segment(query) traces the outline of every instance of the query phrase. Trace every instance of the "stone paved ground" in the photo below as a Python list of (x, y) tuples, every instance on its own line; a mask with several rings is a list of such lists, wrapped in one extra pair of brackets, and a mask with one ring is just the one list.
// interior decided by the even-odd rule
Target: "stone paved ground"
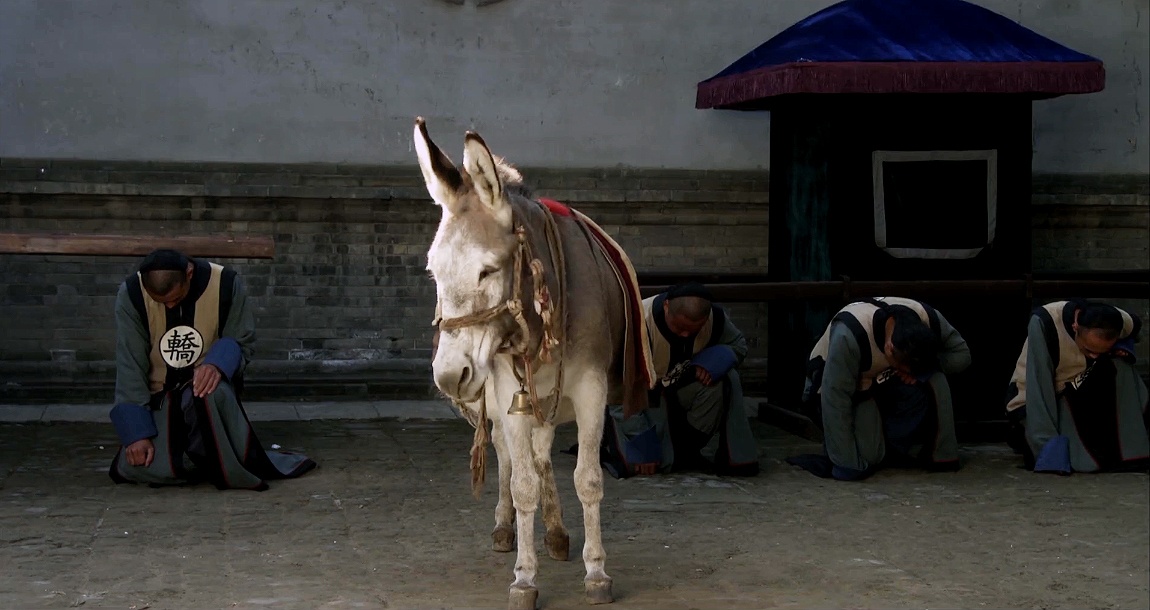
[[(470, 496), (466, 458), (472, 430), (459, 419), (378, 419), (390, 409), (376, 406), (374, 419), (257, 422), (262, 441), (307, 451), (321, 466), (301, 479), (274, 483), (269, 492), (219, 492), (210, 487), (167, 489), (112, 485), (105, 473), (115, 447), (109, 424), (44, 421), (0, 424), (0, 608), (503, 608), (515, 555), (489, 551), (494, 501), (494, 458), (482, 500)], [(821, 481), (780, 461), (785, 455), (817, 449), (811, 443), (756, 422), (766, 473), (754, 479), (722, 479), (704, 474), (606, 481), (604, 536), (619, 609), (828, 607), (849, 608), (1147, 608), (1150, 567), (1149, 480), (1145, 474), (1050, 476), (1022, 472), (1010, 452), (999, 446), (964, 446), (964, 470), (953, 474), (886, 472), (860, 484)], [(540, 604), (547, 608), (582, 608), (582, 521), (571, 481), (574, 457), (556, 452), (554, 457), (574, 558), (565, 564), (541, 557)], [(556, 448), (571, 446), (575, 430), (562, 429)]]

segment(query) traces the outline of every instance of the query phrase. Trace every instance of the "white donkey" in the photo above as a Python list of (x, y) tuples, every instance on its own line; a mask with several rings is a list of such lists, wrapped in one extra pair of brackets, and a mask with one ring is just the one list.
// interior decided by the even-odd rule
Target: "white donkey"
[(578, 455), (573, 481), (583, 508), (585, 588), (588, 604), (613, 602), (600, 528), (600, 504), (603, 494), (599, 450), (607, 403), (622, 401), (631, 412), (641, 409), (653, 377), (644, 326), (641, 321), (634, 272), (622, 250), (584, 215), (553, 201), (531, 199), (517, 171), (493, 155), (478, 134), (466, 132), (462, 173), (431, 140), (421, 117), (416, 119), (414, 141), (422, 173), (431, 198), (442, 208), (442, 217), (428, 253), (428, 269), (436, 285), (438, 341), (433, 361), (434, 381), (476, 427), (476, 445), (472, 450), (473, 485), (482, 484), (488, 417), (498, 460), (499, 496), (492, 539), (494, 551), (510, 551), (517, 539), (518, 553), (509, 594), (510, 609), (534, 609), (537, 599), (534, 535), (535, 512), (542, 499), (546, 546), (551, 558), (567, 560), (569, 543), (552, 470), (551, 451), (556, 425), (575, 421), (578, 428)]

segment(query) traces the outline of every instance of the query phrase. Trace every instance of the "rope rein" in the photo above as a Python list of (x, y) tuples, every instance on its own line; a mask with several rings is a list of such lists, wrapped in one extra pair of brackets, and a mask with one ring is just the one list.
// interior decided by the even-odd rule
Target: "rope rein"
[[(511, 315), (518, 328), (505, 339), (498, 352), (511, 354), (513, 362), (512, 369), (523, 390), (527, 392), (534, 417), (539, 424), (553, 423), (558, 411), (562, 393), (565, 344), (555, 332), (555, 322), (560, 322), (560, 334), (567, 333), (567, 293), (564, 252), (554, 216), (543, 204), (536, 202), (544, 211), (546, 240), (559, 294), (558, 307), (546, 283), (546, 271), (542, 262), (534, 256), (523, 225), (516, 224), (514, 231), (517, 240), (511, 298), (495, 306), (455, 318), (443, 319), (440, 306), (437, 301), (433, 323), (441, 332), (490, 323), (507, 314)], [(490, 440), (485, 392), (482, 396), (478, 420), (473, 420), (466, 406), (458, 401), (452, 401), (475, 429), (471, 454), (472, 490), (477, 499), (485, 478), (486, 446)], [(540, 345), (537, 354), (528, 354), (532, 333), (525, 317), (521, 294), (525, 263), (531, 276), (533, 309), (541, 321)], [(546, 416), (537, 393), (534, 374), (539, 365), (556, 363), (554, 352), (557, 347), (559, 352), (556, 385), (546, 398), (548, 405)]]

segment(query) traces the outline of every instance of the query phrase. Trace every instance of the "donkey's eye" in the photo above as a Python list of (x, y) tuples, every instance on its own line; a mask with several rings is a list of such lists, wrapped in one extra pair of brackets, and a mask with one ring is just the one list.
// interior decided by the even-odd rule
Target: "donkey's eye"
[(499, 269), (492, 267), (486, 267), (480, 271), (479, 278), (481, 282), (491, 275), (497, 272)]

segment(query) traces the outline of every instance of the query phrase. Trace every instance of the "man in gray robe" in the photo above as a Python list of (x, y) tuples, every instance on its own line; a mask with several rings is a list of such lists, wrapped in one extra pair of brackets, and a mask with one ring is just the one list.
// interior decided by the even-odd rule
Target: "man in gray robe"
[(896, 297), (885, 297), (849, 304), (835, 315), (810, 355), (803, 397), (817, 422), (823, 427), (825, 455), (810, 454), (791, 457), (787, 461), (825, 479), (856, 480), (866, 479), (883, 466), (920, 466), (932, 470), (957, 470), (959, 466), (950, 387), (946, 376), (964, 371), (970, 364), (970, 351), (964, 339), (939, 312), (919, 301)]
[(266, 480), (297, 477), (314, 468), (316, 463), (304, 455), (280, 451), (263, 451), (237, 396), (255, 338), (253, 317), (242, 281), (233, 269), (188, 257), (177, 251), (164, 249), (152, 252), (119, 287), (115, 308), (116, 330), (116, 373), (115, 406), (109, 414), (122, 444), (108, 472), (115, 483), (146, 483), (156, 486), (207, 481), (222, 489), (266, 490)]
[[(706, 288), (696, 283), (686, 283), (644, 300), (642, 307), (652, 350), (653, 364), (658, 380), (650, 394), (648, 409), (624, 421), (621, 407), (609, 407), (605, 430), (604, 465), (617, 477), (681, 470), (713, 469), (717, 475), (754, 476), (759, 472), (758, 448), (750, 428), (737, 369), (747, 354), (746, 338), (730, 319), (725, 309), (715, 304)], [(711, 464), (700, 453), (717, 434), (719, 443)]]
[(1011, 427), (1010, 445), (1023, 456), (1027, 470), (1056, 473), (1145, 470), (1150, 463), (1147, 416), (1148, 390), (1135, 368), (1134, 342), (1142, 325), (1137, 316), (1109, 304), (1072, 300), (1050, 303), (1035, 310), (1030, 320), (1027, 337), (1008, 388), (1006, 411)]

